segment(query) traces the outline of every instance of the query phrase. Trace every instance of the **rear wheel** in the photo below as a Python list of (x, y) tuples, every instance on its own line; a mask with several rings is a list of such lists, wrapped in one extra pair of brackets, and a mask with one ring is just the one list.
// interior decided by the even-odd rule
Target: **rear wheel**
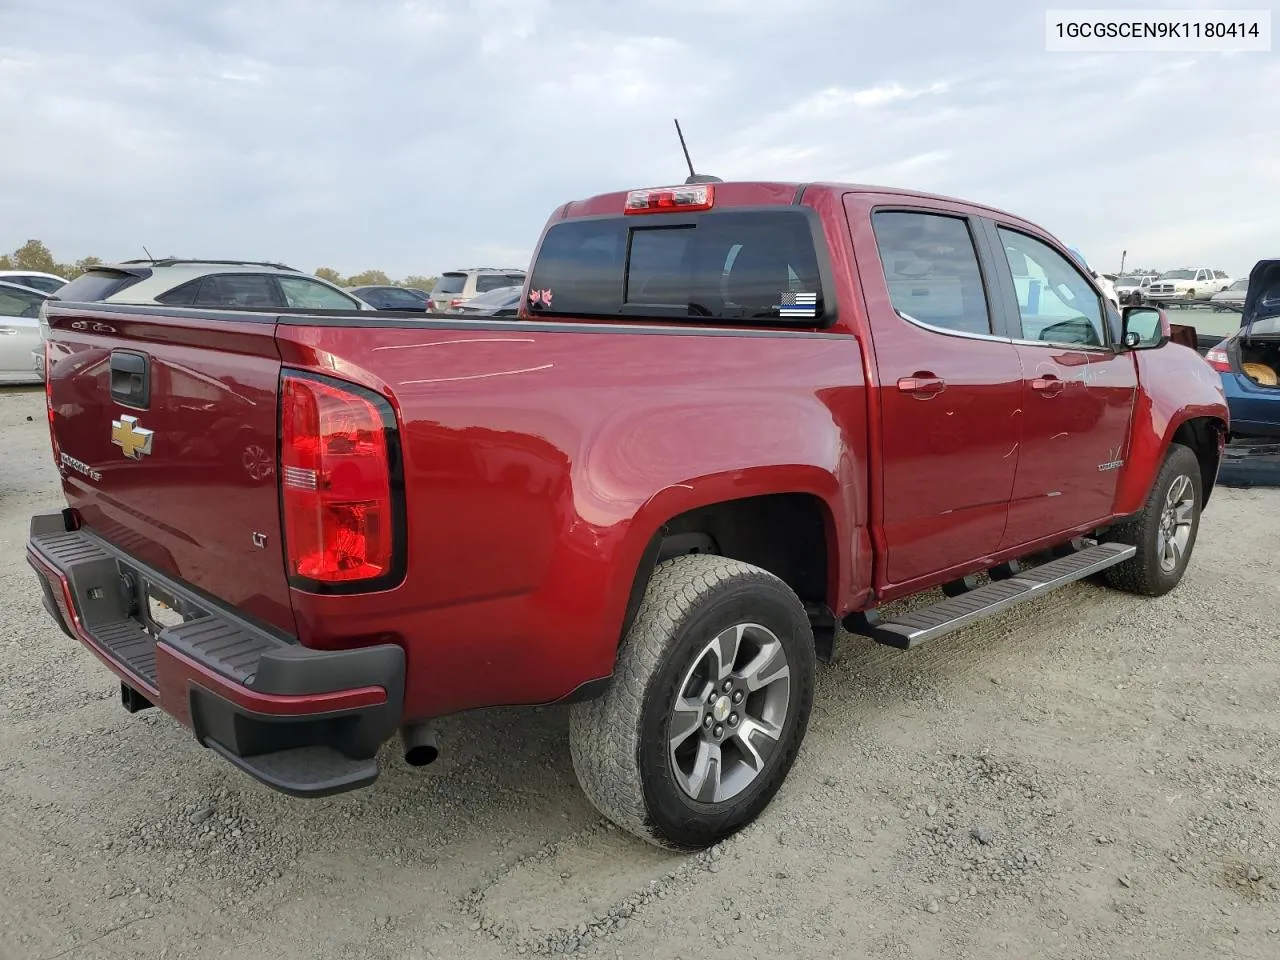
[(1136, 556), (1104, 572), (1107, 582), (1117, 589), (1148, 596), (1160, 596), (1170, 591), (1181, 581), (1195, 544), (1203, 499), (1199, 463), (1192, 449), (1180, 444), (1172, 444), (1140, 514), (1129, 522), (1113, 528), (1105, 538), (1110, 541), (1131, 544), (1137, 548)]
[(654, 573), (634, 623), (621, 645), (611, 687), (600, 698), (573, 706), (570, 715), (571, 754), (580, 785), (596, 807), (619, 826), (652, 843), (676, 850), (707, 847), (753, 821), (772, 799), (793, 764), (805, 732), (813, 700), (816, 660), (812, 631), (802, 603), (780, 579), (759, 568), (718, 556), (688, 555), (663, 562)]

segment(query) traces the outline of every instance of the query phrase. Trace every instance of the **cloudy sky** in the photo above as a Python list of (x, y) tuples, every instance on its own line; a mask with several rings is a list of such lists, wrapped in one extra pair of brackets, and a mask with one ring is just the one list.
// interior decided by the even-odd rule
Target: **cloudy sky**
[[(1216, 265), (1240, 275), (1262, 255), (1280, 255), (1280, 130), (1274, 105), (1280, 74), (1277, 54), (1046, 54), (1044, 6), (1024, 0), (983, 0), (982, 4), (903, 0), (121, 0), (0, 0), (0, 117), (7, 135), (0, 156), (0, 251), (39, 237), (64, 261), (91, 254), (117, 260), (152, 253), (281, 260), (309, 270), (326, 264), (346, 273), (377, 267), (399, 277), (470, 265), (523, 265), (549, 211), (562, 201), (613, 189), (676, 182), (686, 173), (670, 119), (679, 116), (699, 170), (728, 179), (828, 179), (920, 188), (993, 204), (1030, 218), (1081, 249), (1097, 267), (1114, 270), (1127, 247), (1130, 266)], [(1151, 7), (1212, 6), (1165, 1)]]

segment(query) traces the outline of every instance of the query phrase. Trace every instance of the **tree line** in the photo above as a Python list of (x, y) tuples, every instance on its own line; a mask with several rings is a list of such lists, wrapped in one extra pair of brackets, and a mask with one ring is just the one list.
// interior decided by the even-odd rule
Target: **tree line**
[[(91, 255), (71, 263), (61, 263), (56, 260), (47, 246), (39, 240), (31, 239), (10, 253), (0, 255), (0, 270), (18, 270), (53, 274), (69, 279), (73, 279), (90, 269), (103, 263), (102, 259)], [(391, 285), (418, 288), (430, 293), (438, 278), (433, 276), (411, 275), (399, 280), (393, 280), (382, 270), (368, 270), (345, 277), (337, 271), (328, 267), (320, 267), (314, 271), (314, 275), (340, 286)]]

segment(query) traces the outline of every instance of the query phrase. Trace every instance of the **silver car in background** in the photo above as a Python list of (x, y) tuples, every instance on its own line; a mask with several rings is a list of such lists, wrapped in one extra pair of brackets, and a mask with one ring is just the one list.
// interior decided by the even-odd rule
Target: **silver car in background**
[(5, 270), (0, 272), (0, 282), (16, 284), (40, 291), (44, 293), (54, 293), (68, 282), (65, 278), (55, 274), (37, 271), (23, 270)]
[(331, 283), (282, 264), (254, 261), (171, 259), (139, 260), (93, 266), (56, 293), (57, 298), (66, 301), (241, 309), (276, 309), (370, 311), (375, 308)]
[(1235, 281), (1224, 290), (1214, 294), (1210, 298), (1210, 303), (1214, 310), (1235, 307), (1242, 310), (1249, 284), (1249, 278), (1246, 277)]
[(44, 379), (43, 335), (41, 330), (40, 311), (42, 304), (51, 298), (50, 294), (18, 284), (0, 281), (0, 384), (21, 384), (42, 383)]

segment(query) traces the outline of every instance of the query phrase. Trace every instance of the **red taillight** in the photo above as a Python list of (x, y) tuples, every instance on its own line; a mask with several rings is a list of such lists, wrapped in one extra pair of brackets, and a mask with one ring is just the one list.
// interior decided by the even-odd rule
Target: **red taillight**
[(455, 308), (463, 304), (466, 301), (462, 298), (456, 298), (451, 300), (450, 301), (450, 307)]
[(44, 375), (44, 389), (51, 447), (55, 465), (61, 468), (60, 452), (54, 430), (54, 407), (52, 401), (52, 383), (51, 372), (53, 364), (52, 357), (52, 346), (47, 338), (43, 341)]
[(1232, 370), (1229, 357), (1226, 351), (1227, 343), (1225, 340), (1206, 352), (1205, 360), (1212, 369), (1221, 372), (1230, 373)]
[(624, 214), (634, 214), (706, 210), (712, 208), (714, 192), (710, 183), (693, 186), (681, 186), (647, 189), (630, 191), (627, 195), (624, 208)]
[(286, 374), (281, 385), (281, 481), (288, 574), (320, 584), (342, 584), (384, 578), (394, 573), (398, 519), (392, 486), (389, 428), (384, 415), (370, 395), (313, 378)]

